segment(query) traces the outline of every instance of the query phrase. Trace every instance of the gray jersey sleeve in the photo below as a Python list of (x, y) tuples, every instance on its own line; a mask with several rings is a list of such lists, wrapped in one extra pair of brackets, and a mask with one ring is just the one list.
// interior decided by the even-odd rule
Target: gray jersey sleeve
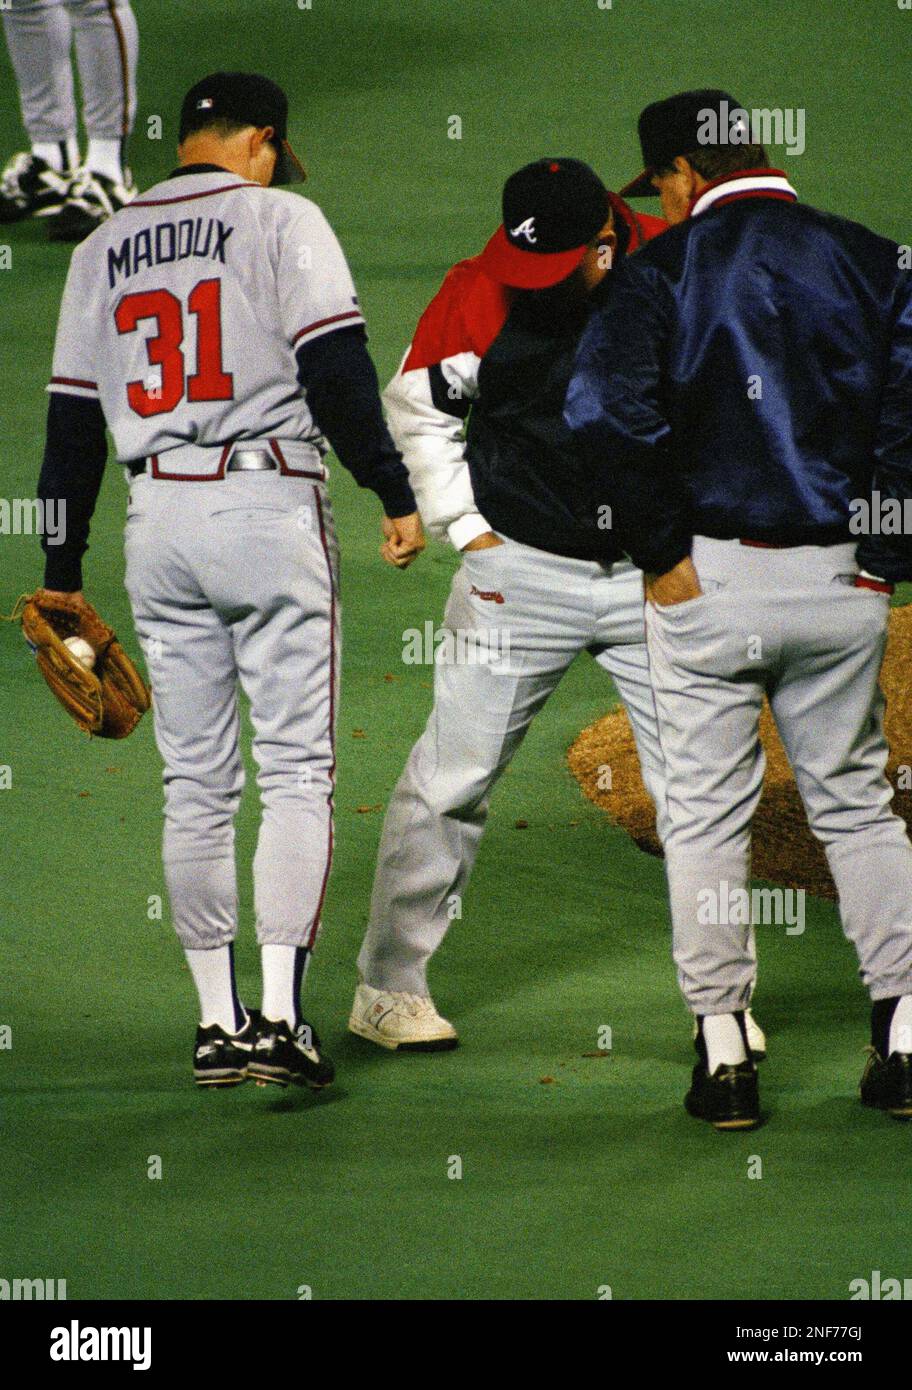
[(331, 227), (320, 209), (308, 200), (296, 197), (280, 233), (278, 260), (278, 286), (282, 321), (290, 343), (295, 350), (323, 335), (340, 328), (358, 325), (364, 322), (352, 276), (343, 251)]
[(81, 246), (73, 253), (66, 281), (58, 321), (49, 391), (98, 399), (100, 374), (99, 334), (102, 306), (92, 284), (87, 247)]

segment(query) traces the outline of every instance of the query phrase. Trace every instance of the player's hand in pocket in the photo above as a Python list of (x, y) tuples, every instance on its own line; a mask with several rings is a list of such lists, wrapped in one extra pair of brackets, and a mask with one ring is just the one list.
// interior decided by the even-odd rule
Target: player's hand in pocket
[(425, 547), (426, 543), (419, 514), (415, 512), (405, 516), (391, 519), (384, 516), (382, 522), (383, 533), (386, 539), (380, 549), (381, 556), (390, 564), (398, 568), (406, 568), (413, 562)]
[(659, 607), (670, 607), (697, 597), (703, 592), (692, 559), (688, 555), (670, 570), (661, 575), (646, 573), (645, 578), (645, 590), (647, 599)]
[(500, 546), (504, 542), (492, 531), (486, 531), (477, 536), (462, 548), (463, 553)]

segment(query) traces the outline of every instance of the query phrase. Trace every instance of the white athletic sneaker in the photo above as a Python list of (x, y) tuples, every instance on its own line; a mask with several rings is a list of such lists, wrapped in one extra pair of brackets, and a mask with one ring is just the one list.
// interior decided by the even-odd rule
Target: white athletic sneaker
[[(749, 1049), (752, 1057), (755, 1062), (763, 1061), (766, 1057), (767, 1047), (765, 1034), (754, 1018), (751, 1009), (746, 1009), (745, 1014), (745, 1023)], [(693, 1036), (696, 1040), (698, 1033), (698, 1025), (694, 1019), (693, 1030)]]
[(362, 981), (357, 988), (348, 1025), (350, 1031), (389, 1050), (422, 1051), (450, 1050), (458, 1045), (458, 1034), (451, 1023), (439, 1015), (430, 996), (378, 990)]
[(750, 1051), (755, 1062), (765, 1059), (767, 1046), (765, 1034), (754, 1018), (751, 1009), (746, 1009), (745, 1014), (745, 1021), (747, 1037)]

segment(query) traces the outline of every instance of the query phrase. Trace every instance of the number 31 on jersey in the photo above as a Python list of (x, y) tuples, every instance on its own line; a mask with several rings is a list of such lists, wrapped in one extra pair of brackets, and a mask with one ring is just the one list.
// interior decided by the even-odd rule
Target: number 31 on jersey
[(155, 320), (157, 332), (145, 341), (149, 366), (160, 369), (160, 382), (152, 388), (142, 381), (130, 381), (127, 386), (128, 401), (134, 412), (144, 418), (171, 412), (185, 399), (191, 402), (220, 401), (233, 399), (234, 383), (232, 374), (224, 372), (222, 355), (221, 280), (216, 277), (198, 282), (187, 298), (187, 310), (197, 318), (196, 371), (187, 377), (184, 351), (185, 325), (184, 307), (177, 296), (165, 288), (128, 294), (118, 303), (114, 317), (119, 334), (132, 334), (143, 321)]

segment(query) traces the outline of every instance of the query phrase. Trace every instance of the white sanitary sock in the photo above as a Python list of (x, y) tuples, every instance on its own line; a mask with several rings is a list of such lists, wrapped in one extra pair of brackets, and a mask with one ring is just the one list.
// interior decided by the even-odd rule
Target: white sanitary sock
[(118, 139), (101, 139), (93, 137), (89, 139), (86, 161), (87, 166), (93, 173), (99, 173), (120, 184), (124, 178), (122, 163), (122, 141)]
[(912, 1052), (912, 995), (905, 995), (900, 997), (891, 1021), (889, 1040), (889, 1053), (898, 1052), (907, 1054)]
[(72, 137), (63, 142), (32, 142), (32, 154), (41, 159), (59, 173), (76, 169), (79, 163), (79, 152), (77, 140)]
[(262, 1011), (264, 1017), (273, 1022), (284, 1020), (293, 1028), (299, 1020), (299, 1002), (310, 959), (310, 950), (287, 945), (266, 944), (261, 947), (263, 986)]
[(734, 1065), (747, 1060), (747, 1054), (742, 1033), (735, 1014), (727, 1014), (704, 1016), (702, 1020), (702, 1029), (707, 1051), (707, 1064), (711, 1076), (720, 1065)]
[(201, 1026), (208, 1027), (216, 1024), (231, 1035), (241, 1030), (246, 1024), (246, 1014), (237, 998), (234, 976), (233, 952), (230, 944), (216, 949), (198, 950), (185, 949), (185, 955), (199, 995)]

